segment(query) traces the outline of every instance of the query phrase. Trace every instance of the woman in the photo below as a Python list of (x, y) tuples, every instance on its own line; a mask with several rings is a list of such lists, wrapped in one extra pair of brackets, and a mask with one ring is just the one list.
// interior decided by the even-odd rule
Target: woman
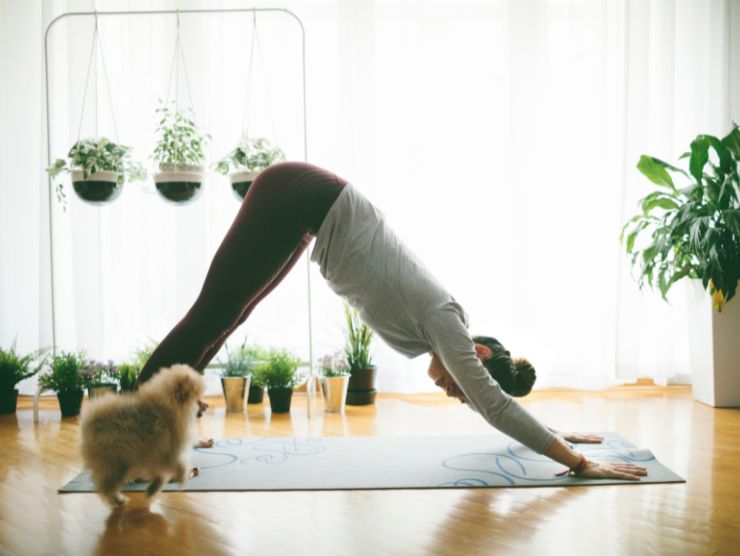
[[(461, 306), (447, 293), (388, 227), (382, 214), (349, 183), (329, 172), (308, 164), (291, 162), (275, 165), (262, 172), (251, 186), (236, 217), (214, 257), (199, 296), (187, 314), (163, 340), (143, 368), (138, 382), (147, 381), (158, 369), (182, 362), (202, 371), (232, 333), (246, 319), (258, 303), (274, 289), (295, 264), (315, 235), (316, 241), (311, 257), (332, 289), (358, 310), (361, 317), (391, 347), (409, 357), (430, 353), (432, 357), (428, 373), (436, 385), (480, 413), (494, 427), (537, 452), (566, 466), (579, 476), (638, 480), (647, 470), (633, 465), (591, 462), (575, 452), (565, 440), (598, 442), (602, 439), (591, 435), (562, 437), (542, 425), (504, 391), (483, 364), (497, 360), (494, 343), (472, 339), (467, 330), (467, 316)], [(535, 375), (532, 369), (528, 388), (519, 384), (520, 393), (528, 392)], [(509, 391), (517, 394), (515, 377), (509, 377)]]

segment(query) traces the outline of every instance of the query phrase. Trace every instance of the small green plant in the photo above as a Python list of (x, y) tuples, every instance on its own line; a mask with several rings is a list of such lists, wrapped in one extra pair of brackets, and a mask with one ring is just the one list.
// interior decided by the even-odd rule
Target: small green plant
[(325, 355), (319, 362), (319, 370), (322, 376), (329, 378), (349, 375), (349, 365), (343, 352), (339, 351), (332, 354)]
[[(624, 226), (620, 238), (624, 243), (633, 266), (639, 269), (638, 284), (642, 288), (646, 280), (650, 287), (657, 286), (664, 300), (672, 284), (685, 277), (699, 279), (712, 296), (714, 306), (718, 311), (735, 295), (740, 272), (740, 128), (734, 123), (732, 130), (722, 139), (708, 135), (699, 135), (691, 142), (690, 149), (679, 158), (689, 160), (687, 171), (650, 156), (642, 155), (636, 167), (659, 188), (640, 200), (642, 212), (632, 217)], [(671, 173), (687, 179), (690, 183), (681, 189), (674, 183)], [(638, 239), (649, 233), (649, 241), (638, 247)]]
[(94, 387), (102, 385), (115, 384), (117, 385), (119, 381), (119, 373), (117, 368), (112, 361), (104, 363), (93, 360), (86, 360), (79, 373), (81, 383), (84, 388)]
[(191, 110), (186, 111), (178, 110), (173, 104), (161, 101), (156, 111), (160, 119), (156, 130), (159, 136), (152, 158), (159, 164), (161, 169), (187, 169), (201, 167), (205, 159), (204, 147), (210, 139), (210, 135), (201, 131), (195, 123)]
[(22, 356), (16, 352), (16, 342), (14, 341), (9, 350), (0, 349), (0, 391), (9, 390), (14, 390), (16, 385), (20, 382), (36, 374), (42, 367), (47, 359), (42, 350), (38, 350)]
[(75, 353), (62, 351), (59, 355), (54, 355), (51, 359), (49, 366), (49, 370), (39, 377), (39, 383), (43, 388), (59, 392), (66, 392), (83, 389), (83, 384), (80, 373), (85, 364), (84, 355), (82, 351)]
[(227, 343), (225, 346), (227, 357), (222, 363), (224, 367), (221, 373), (222, 377), (245, 377), (251, 375), (259, 363), (266, 359), (266, 355), (261, 347), (248, 345), (246, 341), (234, 351), (230, 351)]
[(347, 326), (344, 352), (351, 372), (352, 371), (371, 368), (373, 365), (371, 356), (369, 352), (374, 333), (360, 319), (357, 311), (346, 304), (345, 309), (346, 324)]
[(265, 386), (269, 389), (280, 388), (292, 388), (300, 383), (300, 377), (297, 371), (300, 364), (300, 359), (294, 356), (294, 354), (287, 350), (272, 349), (267, 354), (266, 360), (259, 364), (254, 372), (257, 385)]
[[(63, 172), (72, 172), (72, 170), (82, 170), (85, 179), (95, 172), (106, 171), (118, 173), (117, 183), (120, 187), (126, 179), (133, 181), (146, 179), (146, 171), (140, 163), (131, 160), (131, 148), (126, 146), (115, 143), (104, 137), (97, 139), (90, 138), (77, 141), (69, 151), (67, 160), (57, 159), (47, 171), (53, 179)], [(56, 182), (57, 196), (60, 202), (64, 202), (65, 198), (62, 182)]]
[(141, 366), (135, 363), (125, 363), (118, 365), (117, 370), (118, 371), (119, 383), (121, 391), (133, 391), (135, 387), (138, 377), (141, 371)]
[(265, 138), (254, 138), (250, 139), (245, 136), (241, 140), (236, 149), (235, 149), (225, 157), (215, 164), (216, 171), (225, 175), (229, 173), (230, 169), (234, 171), (261, 171), (278, 162), (285, 160), (285, 156), (282, 150), (277, 147), (272, 147), (269, 141)]
[(151, 356), (154, 351), (158, 346), (158, 343), (150, 339), (149, 341), (134, 350), (133, 360), (132, 364), (138, 365), (142, 369)]

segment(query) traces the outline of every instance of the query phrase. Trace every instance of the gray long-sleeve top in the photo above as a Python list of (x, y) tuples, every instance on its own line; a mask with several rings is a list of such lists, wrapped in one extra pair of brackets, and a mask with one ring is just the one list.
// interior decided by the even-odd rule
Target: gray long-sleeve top
[(388, 226), (382, 213), (357, 190), (351, 184), (347, 184), (331, 207), (318, 233), (311, 257), (334, 292), (343, 297), (358, 311), (363, 321), (394, 349), (410, 358), (432, 352), (438, 356), (470, 403), (492, 426), (539, 453), (545, 453), (554, 439), (554, 435), (505, 392), (491, 376), (477, 357), (468, 328), (467, 314), (451, 295), (447, 293)]

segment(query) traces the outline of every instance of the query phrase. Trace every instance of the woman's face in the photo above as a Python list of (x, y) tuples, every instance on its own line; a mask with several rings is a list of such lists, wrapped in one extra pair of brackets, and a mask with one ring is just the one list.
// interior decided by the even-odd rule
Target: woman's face
[[(435, 385), (445, 391), (446, 395), (457, 399), (462, 403), (468, 403), (467, 399), (455, 382), (453, 378), (436, 355), (432, 352), (432, 357), (428, 371), (428, 376), (434, 381)], [(487, 347), (480, 344), (475, 344), (476, 355), (482, 360), (486, 360), (492, 356), (492, 351)]]
[(466, 403), (467, 400), (462, 392), (459, 388), (450, 374), (434, 353), (428, 370), (428, 376), (434, 381), (435, 385), (444, 390), (447, 396), (458, 399), (462, 403)]

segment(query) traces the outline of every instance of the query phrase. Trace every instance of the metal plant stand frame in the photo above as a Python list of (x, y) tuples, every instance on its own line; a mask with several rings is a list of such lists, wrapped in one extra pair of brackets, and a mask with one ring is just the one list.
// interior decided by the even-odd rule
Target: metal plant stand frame
[[(303, 129), (304, 161), (308, 162), (307, 115), (306, 79), (306, 52), (305, 29), (302, 21), (295, 13), (283, 8), (256, 8), (217, 9), (189, 9), (138, 11), (111, 11), (69, 12), (59, 15), (50, 22), (45, 31), (44, 38), (45, 103), (46, 109), (47, 161), (51, 166), (51, 124), (49, 96), (49, 35), (54, 25), (65, 18), (86, 17), (98, 18), (105, 17), (171, 15), (178, 17), (182, 15), (224, 14), (263, 13), (282, 13), (296, 21), (299, 26), (301, 35), (302, 96), (303, 106)], [(48, 209), (51, 300), (52, 352), (56, 352), (56, 321), (54, 265), (53, 208), (53, 180), (48, 177)], [(314, 371), (312, 310), (311, 295), (310, 260), (307, 252), (306, 254), (308, 314), (309, 358), (308, 364), (310, 371), (307, 387), (307, 412), (310, 419), (312, 411), (312, 399), (316, 390), (316, 377)], [(34, 398), (34, 422), (38, 422), (38, 400), (44, 390), (39, 387)]]

